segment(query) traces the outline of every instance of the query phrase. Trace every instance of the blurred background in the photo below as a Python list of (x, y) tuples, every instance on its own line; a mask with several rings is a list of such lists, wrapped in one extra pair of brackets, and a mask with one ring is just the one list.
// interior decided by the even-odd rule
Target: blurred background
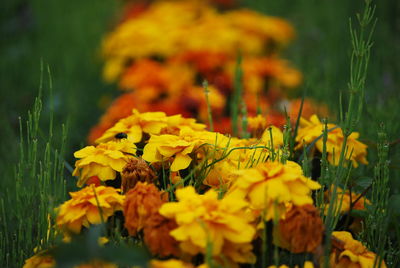
[[(27, 119), (27, 111), (31, 108), (39, 88), (41, 74), (43, 72), (43, 125), (48, 121), (50, 103), (49, 92), (48, 65), (51, 73), (55, 122), (55, 130), (60, 131), (62, 122), (68, 124), (68, 135), (66, 149), (67, 162), (73, 163), (72, 153), (85, 145), (86, 137), (91, 126), (95, 125), (104, 110), (104, 103), (118, 95), (115, 85), (107, 84), (101, 79), (102, 61), (100, 54), (100, 45), (104, 34), (112, 29), (120, 16), (123, 1), (113, 0), (96, 1), (2, 0), (0, 12), (0, 87), (0, 110), (1, 138), (0, 167), (6, 177), (11, 177), (13, 173), (12, 165), (18, 161), (17, 147), (19, 134), (19, 117)], [(349, 16), (354, 18), (356, 12), (362, 9), (363, 1), (336, 0), (280, 1), (253, 0), (240, 2), (242, 5), (273, 16), (279, 16), (289, 21), (295, 28), (296, 38), (283, 53), (285, 58), (303, 73), (303, 82), (296, 94), (311, 97), (328, 105), (333, 114), (338, 112), (340, 92), (346, 98), (350, 54)], [(375, 1), (377, 21), (367, 83), (363, 117), (357, 129), (361, 134), (361, 140), (369, 145), (369, 159), (372, 164), (376, 157), (375, 149), (377, 130), (381, 122), (386, 124), (391, 147), (390, 153), (393, 184), (398, 185), (400, 161), (400, 107), (399, 81), (400, 65), (400, 2), (395, 0)], [(41, 61), (46, 68), (41, 72)], [(398, 192), (398, 186), (392, 190)]]

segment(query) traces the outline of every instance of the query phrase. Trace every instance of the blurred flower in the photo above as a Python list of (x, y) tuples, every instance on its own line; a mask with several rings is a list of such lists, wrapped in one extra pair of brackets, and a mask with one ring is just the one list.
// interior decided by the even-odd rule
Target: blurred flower
[(238, 176), (228, 193), (234, 195), (242, 197), (249, 201), (253, 209), (261, 211), (265, 211), (265, 220), (274, 219), (277, 215), (280, 219), (286, 211), (286, 207), (287, 203), (291, 203), (297, 206), (301, 206), (307, 204), (314, 204), (311, 195), (311, 191), (320, 188), (320, 184), (304, 176), (301, 167), (296, 163), (288, 160), (285, 165), (279, 162), (266, 162), (258, 165), (254, 168), (239, 170), (235, 172)]
[[(358, 241), (353, 239), (351, 233), (343, 231), (337, 231), (332, 233), (332, 237), (336, 239), (333, 242), (332, 252), (330, 258), (330, 267), (335, 268), (353, 267), (356, 268), (366, 268), (375, 267), (375, 265), (376, 259), (378, 256), (374, 253), (369, 251), (362, 243)], [(382, 259), (380, 267), (385, 268), (387, 267), (384, 261)], [(379, 263), (376, 263), (377, 264), (379, 267)]]
[[(302, 267), (305, 268), (314, 268), (314, 264), (310, 261), (306, 261)], [(289, 266), (285, 265), (281, 265), (278, 267), (274, 265), (272, 265), (267, 268), (290, 268)], [(294, 268), (301, 268), (297, 265), (295, 265)]]
[(25, 261), (23, 268), (54, 268), (56, 265), (56, 263), (53, 257), (44, 253), (39, 253), (35, 255), (26, 260)]
[(155, 173), (149, 166), (142, 158), (131, 158), (128, 162), (123, 169), (121, 175), (122, 182), (121, 185), (121, 189), (123, 193), (127, 193), (130, 189), (134, 188), (138, 181), (142, 182), (153, 183), (157, 177)]
[(249, 131), (252, 135), (252, 137), (259, 138), (261, 138), (262, 133), (263, 133), (267, 126), (266, 118), (260, 114), (254, 117), (248, 117), (248, 129)]
[(150, 263), (150, 268), (195, 268), (195, 266), (190, 263), (187, 263), (180, 260), (174, 259), (171, 259), (167, 260), (152, 260)]
[(320, 244), (321, 246), (324, 227), (323, 222), (319, 215), (319, 211), (311, 204), (307, 204), (302, 206), (294, 206), (286, 213), (284, 218), (279, 220), (279, 224), (275, 229), (274, 241), (279, 246), (289, 250), (294, 253), (313, 253)]
[(77, 184), (78, 187), (82, 187), (87, 181), (87, 180), (93, 176), (97, 176), (102, 181), (112, 180), (116, 178), (117, 172), (122, 172), (123, 167), (125, 166), (129, 159), (134, 157), (132, 155), (136, 154), (136, 146), (132, 143), (125, 139), (118, 141), (112, 141), (100, 144), (96, 147), (92, 146), (88, 146), (74, 153), (74, 157), (80, 159), (75, 162), (75, 169), (72, 175), (79, 177)]
[(166, 218), (158, 213), (153, 213), (155, 214), (150, 215), (147, 220), (143, 230), (144, 236), (144, 241), (152, 253), (153, 255), (157, 255), (161, 257), (165, 257), (171, 255), (178, 256), (179, 252), (179, 245), (177, 241), (170, 235), (170, 232), (177, 227), (175, 220)]
[(96, 187), (92, 186), (84, 187), (82, 190), (75, 192), (70, 192), (71, 199), (65, 202), (55, 210), (57, 211), (56, 225), (60, 228), (68, 232), (76, 233), (80, 233), (82, 226), (87, 227), (91, 224), (100, 224), (103, 218), (104, 222), (117, 211), (122, 210), (122, 206), (124, 201), (124, 196), (120, 195), (115, 188), (102, 186)]
[[(321, 136), (325, 125), (318, 119), (317, 115), (311, 116), (309, 121), (301, 117), (300, 126), (297, 135), (296, 140), (298, 143), (297, 148), (301, 148), (303, 146), (303, 142), (310, 144), (316, 140), (315, 146), (321, 153), (323, 150), (323, 138), (316, 139)], [(342, 149), (342, 145), (344, 140), (342, 129), (335, 125), (331, 124), (327, 124), (328, 131), (328, 136), (326, 144), (326, 148), (328, 155), (328, 161), (333, 165), (338, 165)], [(367, 145), (357, 140), (359, 137), (359, 132), (354, 132), (348, 137), (347, 144), (347, 150), (345, 156), (346, 159), (351, 160), (354, 167), (357, 167), (359, 162), (363, 164), (369, 164), (366, 158), (367, 152)]]
[(156, 188), (154, 184), (150, 184), (146, 183), (138, 182), (134, 188), (127, 192), (123, 210), (125, 219), (125, 227), (128, 231), (131, 236), (136, 236), (137, 232), (141, 231), (146, 225), (146, 222), (151, 215), (157, 214), (160, 207), (165, 201), (162, 199), (162, 195), (160, 191)]
[[(255, 234), (255, 227), (250, 224), (251, 219), (246, 212), (247, 203), (240, 199), (227, 196), (219, 200), (216, 191), (210, 190), (203, 195), (197, 194), (194, 188), (190, 186), (176, 190), (176, 195), (178, 202), (165, 203), (160, 209), (160, 214), (168, 218), (175, 219), (178, 227), (171, 232), (171, 235), (180, 242), (180, 246), (183, 251), (191, 255), (195, 255), (199, 253), (205, 254), (208, 243), (212, 243), (212, 256), (217, 257), (222, 254), (233, 261), (247, 263), (254, 261), (254, 257), (244, 259), (239, 257), (248, 256), (252, 256), (251, 251), (252, 250), (251, 243)], [(238, 247), (238, 251), (227, 250), (227, 243), (232, 243), (236, 245), (247, 245), (246, 252), (243, 252), (243, 247)]]
[[(350, 193), (349, 190), (344, 191), (341, 187), (337, 187), (336, 193), (335, 204), (336, 209), (338, 209), (340, 204), (340, 206), (341, 206), (339, 211), (336, 212), (343, 214), (346, 213), (350, 211), (351, 203), (355, 203), (354, 204), (352, 208), (354, 210), (365, 210), (365, 205), (367, 204), (368, 205), (372, 203), (364, 196), (359, 196), (361, 195), (353, 192), (352, 192), (350, 197)], [(333, 185), (332, 185), (330, 190), (325, 192), (325, 197), (326, 199), (329, 203), (325, 205), (325, 214), (327, 214), (331, 202), (331, 198), (333, 190)]]

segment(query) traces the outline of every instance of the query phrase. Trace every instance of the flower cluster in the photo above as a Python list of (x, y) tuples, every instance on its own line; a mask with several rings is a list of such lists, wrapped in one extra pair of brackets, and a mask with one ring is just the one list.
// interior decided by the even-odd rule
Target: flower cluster
[[(236, 90), (238, 73), (242, 75), (243, 100), (249, 115), (254, 116), (261, 110), (269, 115), (269, 123), (282, 124), (285, 120), (283, 113), (284, 109), (295, 118), (298, 111), (299, 100), (288, 100), (289, 91), (299, 85), (302, 79), (300, 72), (293, 68), (289, 62), (279, 57), (280, 50), (286, 46), (294, 36), (294, 30), (287, 22), (279, 18), (271, 17), (246, 9), (221, 10), (197, 0), (183, 1), (157, 1), (150, 5), (141, 6), (139, 14), (127, 16), (104, 38), (102, 46), (103, 56), (105, 60), (104, 75), (105, 80), (117, 83), (119, 88), (124, 92), (110, 105), (98, 124), (92, 130), (88, 139), (91, 144), (120, 119), (130, 115), (132, 108), (142, 112), (149, 111), (163, 111), (168, 115), (181, 114), (188, 117), (194, 117), (203, 121), (207, 120), (209, 104), (215, 119), (214, 129), (224, 133), (229, 133), (231, 129), (230, 110), (227, 100), (232, 100)], [(325, 112), (314, 105), (311, 100), (306, 100), (304, 112), (307, 116), (316, 111)], [(203, 81), (208, 81), (206, 88), (202, 87)]]

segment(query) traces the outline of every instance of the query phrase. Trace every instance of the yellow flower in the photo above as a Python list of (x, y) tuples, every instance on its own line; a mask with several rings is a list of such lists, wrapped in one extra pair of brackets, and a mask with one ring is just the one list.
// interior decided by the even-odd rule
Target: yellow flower
[(319, 184), (303, 175), (301, 168), (297, 163), (289, 161), (285, 164), (278, 162), (267, 162), (259, 165), (254, 168), (239, 170), (235, 173), (239, 175), (233, 184), (228, 194), (236, 195), (247, 199), (254, 210), (265, 211), (265, 220), (274, 219), (275, 215), (281, 218), (286, 210), (287, 203), (291, 203), (295, 205), (300, 206), (307, 204), (314, 204), (311, 195), (311, 191), (321, 188)]
[[(174, 218), (179, 228), (174, 229), (171, 234), (176, 240), (180, 242), (180, 246), (183, 251), (191, 255), (195, 255), (199, 253), (205, 254), (208, 243), (212, 243), (212, 256), (217, 257), (221, 254), (234, 261), (246, 263), (255, 261), (254, 257), (251, 253), (252, 248), (251, 243), (255, 234), (255, 227), (250, 224), (251, 219), (246, 212), (247, 203), (241, 199), (233, 197), (227, 196), (219, 200), (216, 191), (210, 190), (203, 195), (197, 194), (194, 188), (190, 186), (176, 190), (176, 196), (179, 202), (168, 203), (164, 204), (159, 210), (160, 214), (168, 218)], [(237, 251), (231, 249), (235, 247), (229, 247), (229, 243), (235, 244)], [(248, 258), (241, 258), (244, 256)]]
[(190, 263), (187, 263), (180, 260), (174, 259), (171, 259), (167, 260), (152, 260), (150, 263), (150, 268), (194, 268), (195, 266)]
[(166, 134), (157, 136), (153, 134), (144, 149), (142, 158), (151, 163), (173, 160), (170, 167), (171, 171), (176, 171), (184, 169), (188, 167), (192, 161), (192, 159), (189, 155), (197, 149), (201, 145), (207, 143), (211, 136), (211, 132), (203, 131), (198, 132), (184, 126), (180, 131), (179, 136)]
[[(305, 268), (314, 268), (314, 264), (310, 261), (306, 261), (302, 267)], [(272, 265), (267, 268), (289, 268), (289, 266), (285, 265), (281, 265), (278, 267), (274, 265)], [(295, 266), (293, 267), (295, 268), (299, 268), (299, 266), (297, 265)]]
[(269, 128), (265, 129), (262, 135), (261, 140), (263, 143), (267, 144), (268, 147), (272, 147), (275, 149), (277, 149), (283, 146), (283, 132), (278, 128), (274, 126), (270, 126)]
[[(325, 126), (318, 118), (315, 114), (311, 116), (309, 121), (301, 117), (300, 125), (296, 139), (298, 143), (297, 148), (301, 148), (303, 146), (303, 142), (310, 144), (320, 137)], [(327, 124), (327, 129), (334, 129), (328, 132), (328, 137), (326, 145), (328, 156), (328, 161), (333, 165), (338, 165), (344, 139), (342, 129), (333, 124)], [(367, 145), (357, 140), (359, 137), (359, 132), (354, 132), (348, 137), (347, 144), (347, 150), (345, 158), (351, 161), (354, 167), (357, 167), (359, 162), (363, 164), (369, 164), (366, 158), (367, 152)], [(323, 139), (319, 138), (315, 144), (316, 148), (321, 152), (323, 151)]]
[[(375, 260), (377, 257), (375, 253), (368, 251), (366, 247), (362, 245), (362, 243), (358, 241), (353, 239), (351, 233), (343, 231), (338, 232), (333, 232), (332, 235), (335, 240), (333, 242), (333, 251), (330, 257), (330, 267), (335, 268), (343, 268), (347, 267), (362, 268), (370, 268), (374, 267)], [(382, 260), (381, 267), (386, 268), (386, 263)]]
[[(102, 186), (96, 187), (92, 185), (84, 188), (77, 192), (70, 192), (71, 199), (67, 201), (57, 208), (57, 214), (56, 223), (58, 227), (68, 232), (76, 233), (80, 233), (82, 226), (87, 227), (91, 224), (100, 224), (102, 221), (102, 216), (104, 221), (105, 221), (117, 211), (122, 210), (124, 200), (124, 196), (120, 195), (115, 188)], [(101, 209), (101, 213), (100, 215), (99, 209)]]
[[(350, 194), (349, 190), (344, 191), (341, 187), (337, 187), (335, 207), (338, 209), (340, 204), (341, 204), (340, 211), (337, 212), (343, 214), (347, 212), (349, 212), (351, 204), (352, 203), (354, 203), (358, 198), (358, 201), (353, 205), (352, 209), (355, 210), (365, 210), (365, 205), (367, 204), (371, 204), (371, 202), (364, 196), (360, 197), (360, 194), (359, 194), (352, 192), (351, 197), (350, 199)], [(330, 201), (333, 189), (333, 185), (332, 184), (330, 191), (325, 192), (325, 196), (326, 196), (329, 202)], [(325, 214), (327, 214), (330, 204), (330, 203), (325, 205)]]
[(265, 117), (260, 114), (254, 117), (248, 117), (248, 128), (251, 133), (253, 137), (259, 138), (267, 127), (267, 122)]
[(72, 175), (80, 177), (77, 183), (77, 187), (82, 187), (90, 177), (97, 176), (101, 181), (112, 180), (116, 178), (116, 172), (122, 172), (122, 170), (129, 160), (136, 152), (136, 146), (132, 143), (125, 139), (118, 141), (112, 141), (95, 146), (88, 146), (74, 153), (75, 158), (79, 158), (75, 164), (75, 169)]
[(154, 134), (159, 134), (162, 128), (167, 127), (167, 115), (163, 112), (153, 112), (139, 113), (135, 108), (132, 115), (128, 117), (122, 119), (117, 122), (114, 126), (109, 129), (99, 138), (94, 142), (101, 143), (116, 139), (116, 135), (122, 133), (126, 134), (128, 140), (133, 143), (139, 143), (142, 139), (143, 133)]

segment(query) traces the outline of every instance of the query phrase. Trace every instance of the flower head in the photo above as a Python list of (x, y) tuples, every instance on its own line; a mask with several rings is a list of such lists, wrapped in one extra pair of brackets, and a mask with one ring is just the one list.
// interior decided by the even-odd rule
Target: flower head
[[(374, 267), (377, 256), (375, 253), (368, 251), (366, 247), (362, 245), (362, 243), (358, 241), (353, 239), (351, 233), (344, 231), (339, 231), (331, 233), (334, 239), (333, 246), (333, 251), (330, 258), (330, 267), (337, 268), (346, 267), (365, 268)], [(387, 268), (385, 263), (382, 259), (380, 267)]]
[(285, 218), (281, 219), (277, 228), (275, 239), (278, 245), (289, 250), (294, 253), (302, 253), (306, 252), (313, 253), (322, 242), (322, 239), (324, 227), (322, 220), (319, 215), (319, 212), (313, 205), (308, 204), (301, 206), (294, 206), (285, 214)]
[(81, 159), (75, 162), (75, 169), (72, 175), (80, 177), (77, 184), (81, 188), (91, 176), (97, 176), (101, 181), (112, 180), (116, 178), (117, 172), (121, 172), (129, 159), (133, 157), (132, 155), (136, 153), (136, 146), (124, 138), (122, 141), (112, 141), (95, 146), (88, 146), (74, 153), (75, 157)]
[(265, 211), (265, 220), (273, 219), (277, 215), (282, 218), (288, 203), (299, 206), (307, 204), (314, 204), (311, 195), (311, 190), (319, 189), (320, 185), (316, 182), (304, 176), (300, 167), (296, 162), (289, 161), (285, 164), (277, 162), (267, 162), (259, 165), (254, 168), (239, 170), (236, 172), (238, 176), (231, 188), (229, 192), (233, 195), (238, 195), (247, 199), (255, 210)]
[(232, 246), (229, 250), (223, 250), (228, 247), (228, 243), (232, 243), (238, 246), (237, 249), (243, 249), (243, 245), (247, 246), (247, 252), (251, 252), (251, 242), (255, 234), (255, 227), (250, 224), (251, 218), (249, 218), (246, 212), (247, 203), (243, 200), (227, 196), (220, 200), (218, 199), (218, 195), (215, 191), (211, 190), (202, 195), (197, 194), (194, 188), (190, 186), (176, 191), (176, 196), (179, 202), (165, 203), (160, 209), (160, 214), (168, 218), (175, 219), (178, 227), (170, 233), (180, 244), (181, 250), (191, 255), (195, 255), (199, 253), (205, 253), (208, 243), (212, 241), (212, 255), (216, 257), (222, 253), (229, 258), (233, 258), (239, 262), (250, 262), (254, 260), (235, 258), (238, 251), (232, 251)]
[[(320, 137), (325, 126), (318, 118), (317, 115), (312, 115), (309, 121), (301, 117), (300, 125), (296, 139), (298, 143), (298, 148), (303, 146), (303, 142), (309, 144), (316, 141), (315, 146), (321, 153), (323, 150), (323, 139)], [(328, 155), (328, 161), (334, 165), (338, 165), (344, 140), (343, 130), (333, 124), (327, 124), (328, 132), (327, 137), (326, 148)], [(366, 158), (367, 152), (367, 145), (358, 141), (359, 136), (359, 132), (354, 132), (347, 138), (347, 149), (345, 154), (345, 158), (351, 161), (354, 167), (357, 167), (359, 162), (363, 164), (369, 164)]]
[(174, 171), (185, 169), (189, 166), (192, 161), (192, 159), (189, 154), (193, 152), (201, 145), (206, 143), (210, 137), (211, 132), (203, 131), (194, 131), (188, 127), (180, 129), (179, 136), (167, 134), (163, 135), (152, 135), (148, 143), (144, 148), (143, 159), (151, 163), (153, 163), (171, 160), (172, 161), (170, 169)]
[(146, 226), (146, 222), (151, 215), (157, 214), (160, 207), (165, 201), (162, 199), (162, 195), (160, 191), (156, 188), (154, 184), (150, 184), (146, 183), (138, 182), (134, 188), (129, 191), (126, 195), (126, 197), (123, 210), (125, 218), (125, 227), (128, 231), (131, 236), (134, 236)]
[(166, 218), (158, 213), (154, 213), (147, 218), (146, 224), (143, 231), (144, 237), (144, 241), (152, 253), (161, 257), (165, 257), (171, 255), (178, 256), (179, 252), (179, 245), (177, 241), (170, 235), (170, 232), (177, 227), (175, 220)]
[(24, 265), (23, 268), (54, 268), (56, 265), (56, 263), (53, 257), (49, 255), (47, 255), (43, 253), (40, 253), (33, 256), (26, 260)]
[(96, 140), (96, 143), (106, 142), (111, 140), (115, 140), (116, 135), (120, 133), (126, 134), (129, 141), (133, 143), (139, 143), (142, 139), (143, 133), (154, 134), (159, 134), (162, 128), (167, 127), (167, 117), (165, 113), (161, 112), (154, 112), (140, 113), (134, 109), (132, 115), (128, 117), (124, 118), (120, 120), (112, 127), (106, 131), (101, 137)]
[(129, 161), (123, 169), (121, 175), (122, 179), (121, 188), (123, 193), (127, 192), (131, 189), (135, 187), (138, 181), (150, 183), (154, 182), (157, 177), (155, 173), (149, 166), (142, 158), (133, 158), (129, 160)]
[(90, 224), (100, 224), (103, 218), (104, 222), (117, 211), (122, 210), (124, 196), (120, 195), (116, 189), (111, 187), (100, 186), (96, 187), (92, 186), (88, 186), (79, 191), (70, 193), (71, 199), (67, 201), (57, 208), (57, 214), (56, 223), (58, 227), (68, 232), (76, 233), (80, 233), (82, 227), (89, 227)]

